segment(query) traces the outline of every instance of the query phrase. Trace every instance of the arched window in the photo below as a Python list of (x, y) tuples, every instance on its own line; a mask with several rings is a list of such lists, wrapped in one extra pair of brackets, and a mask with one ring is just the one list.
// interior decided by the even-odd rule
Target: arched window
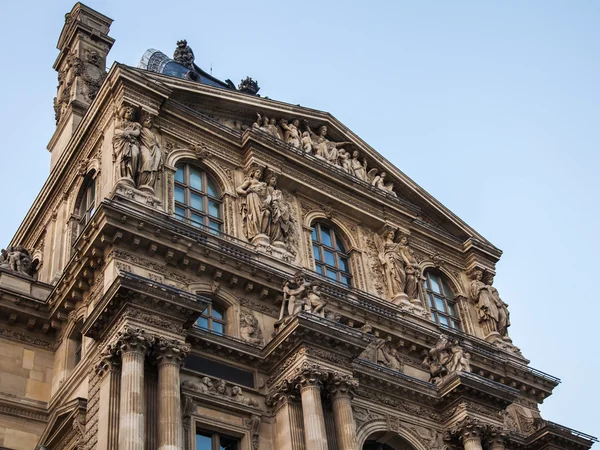
[(453, 292), (444, 276), (439, 271), (426, 270), (424, 274), (425, 278), (424, 284), (427, 298), (431, 312), (432, 320), (442, 325), (456, 329), (461, 330), (460, 320), (458, 315)]
[(222, 204), (219, 190), (215, 182), (206, 172), (195, 166), (187, 163), (183, 163), (176, 166), (174, 193), (175, 205), (175, 217), (186, 222), (198, 227), (207, 227), (215, 231), (219, 232), (223, 230), (222, 209)]
[(324, 223), (316, 222), (313, 226), (312, 236), (313, 252), (315, 260), (315, 266), (317, 273), (325, 276), (335, 281), (351, 286), (352, 284), (352, 276), (350, 272), (349, 257), (344, 243), (339, 234), (330, 226)]
[(214, 303), (210, 303), (202, 313), (196, 323), (198, 327), (209, 330), (219, 335), (223, 335), (226, 334), (227, 328), (226, 308)]
[(79, 233), (84, 228), (94, 214), (96, 207), (96, 181), (90, 173), (86, 179), (81, 189), (79, 199), (79, 204), (77, 210), (77, 214), (79, 218)]

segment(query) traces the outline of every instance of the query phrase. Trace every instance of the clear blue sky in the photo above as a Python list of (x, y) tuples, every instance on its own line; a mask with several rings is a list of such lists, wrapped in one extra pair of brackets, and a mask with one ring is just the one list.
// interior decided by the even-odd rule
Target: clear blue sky
[[(90, 0), (87, 4), (114, 19), (111, 35), (117, 40), (108, 59), (136, 66), (145, 49), (153, 47), (171, 55), (177, 40), (186, 37), (196, 56), (196, 63), (218, 77), (238, 81), (248, 74), (259, 81), (262, 96), (329, 111), (503, 251), (495, 285), (511, 309), (511, 336), (534, 367), (560, 377), (563, 382), (541, 408), (545, 418), (600, 437), (600, 395), (595, 383), (600, 372), (600, 352), (595, 343), (600, 321), (598, 294), (598, 229), (600, 101), (600, 1), (390, 1), (218, 2), (110, 1)], [(55, 45), (72, 1), (3, 2), (0, 47), (2, 53), (0, 120), (4, 179), (1, 200), (0, 245), (8, 243), (48, 174), (49, 155), (45, 148), (54, 130), (52, 102), (58, 80), (52, 66), (57, 54)]]

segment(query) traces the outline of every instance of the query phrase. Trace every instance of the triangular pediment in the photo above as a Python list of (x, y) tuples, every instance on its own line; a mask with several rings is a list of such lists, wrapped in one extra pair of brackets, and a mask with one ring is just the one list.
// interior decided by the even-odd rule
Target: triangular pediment
[(118, 66), (125, 71), (130, 71), (163, 87), (169, 92), (167, 104), (179, 109), (179, 113), (192, 112), (197, 119), (204, 120), (211, 131), (231, 141), (241, 140), (243, 134), (249, 132), (267, 135), (283, 147), (295, 148), (331, 164), (332, 178), (346, 173), (354, 177), (367, 189), (378, 192), (390, 201), (402, 202), (407, 206), (414, 221), (459, 243), (464, 243), (471, 238), (493, 247), (487, 240), (450, 211), (342, 123), (329, 113), (286, 103), (205, 85), (125, 66)]

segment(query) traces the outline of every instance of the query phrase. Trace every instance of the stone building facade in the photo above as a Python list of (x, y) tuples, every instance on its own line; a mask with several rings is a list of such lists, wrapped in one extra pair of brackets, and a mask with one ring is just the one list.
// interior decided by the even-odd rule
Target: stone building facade
[(0, 260), (0, 449), (110, 450), (298, 450), (589, 449), (596, 439), (541, 418), (538, 408), (560, 380), (531, 367), (509, 336), (509, 310), (492, 283), (501, 252), (329, 114), (260, 97), (258, 83), (248, 77), (238, 85), (215, 79), (195, 65), (193, 51), (181, 40), (172, 58), (150, 49), (136, 68), (117, 63), (105, 72), (106, 58), (112, 44), (109, 18), (78, 3), (68, 15), (58, 43), (58, 90), (54, 103), (57, 127), (49, 145), (52, 165), (48, 180)]

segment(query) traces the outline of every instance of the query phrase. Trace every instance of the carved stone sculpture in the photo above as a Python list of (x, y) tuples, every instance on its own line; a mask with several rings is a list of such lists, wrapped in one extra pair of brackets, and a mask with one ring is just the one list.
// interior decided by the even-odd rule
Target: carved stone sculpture
[(338, 156), (339, 154), (338, 149), (346, 145), (351, 145), (351, 142), (336, 142), (330, 141), (327, 137), (327, 133), (328, 129), (326, 125), (319, 126), (318, 133), (313, 132), (306, 121), (304, 123), (306, 130), (309, 134), (312, 144), (312, 148), (314, 152), (315, 156), (322, 158), (334, 165), (338, 165)]
[(251, 95), (257, 95), (260, 89), (260, 88), (257, 81), (254, 80), (249, 76), (242, 80), (238, 86), (238, 90), (243, 93), (245, 93)]
[(501, 338), (505, 340), (510, 340), (507, 333), (508, 326), (510, 326), (509, 313), (506, 305), (500, 298), (498, 292), (495, 287), (491, 286), (493, 279), (488, 277), (488, 284), (483, 282), (483, 271), (478, 269), (472, 272), (471, 277), (470, 294), (476, 308), (478, 317), (487, 339), (492, 341), (496, 338)]
[(374, 168), (370, 170), (367, 174), (367, 178), (371, 185), (378, 188), (388, 192), (394, 195), (396, 195), (393, 189), (393, 183), (386, 181), (387, 177), (387, 173), (383, 171), (378, 174), (378, 170)]
[(379, 346), (377, 354), (377, 363), (385, 366), (391, 369), (395, 370), (402, 371), (403, 365), (399, 360), (397, 356), (397, 351), (392, 345), (390, 340), (385, 340), (383, 345)]
[(280, 124), (281, 127), (284, 131), (284, 141), (289, 144), (297, 148), (301, 148), (301, 138), (299, 128), (300, 123), (298, 119), (294, 119), (290, 124), (286, 119), (281, 119)]
[(297, 234), (295, 222), (291, 206), (284, 197), (283, 192), (277, 189), (277, 177), (274, 173), (267, 175), (267, 181), (262, 181), (263, 173), (262, 169), (256, 168), (250, 171), (243, 184), (236, 189), (237, 193), (243, 197), (241, 211), (246, 237), (255, 245), (272, 245), (293, 255), (297, 246)]
[(360, 155), (358, 151), (354, 151), (352, 155), (351, 164), (352, 170), (354, 175), (358, 178), (364, 181), (367, 181), (367, 164), (366, 159), (360, 160)]
[(137, 184), (141, 190), (148, 189), (153, 192), (154, 186), (164, 168), (163, 153), (157, 138), (152, 130), (153, 124), (153, 118), (150, 116), (146, 116), (142, 124), (140, 136), (140, 163), (139, 174)]
[(328, 302), (322, 299), (318, 283), (307, 282), (302, 273), (298, 272), (290, 279), (285, 282), (283, 288), (283, 300), (281, 308), (279, 320), (276, 324), (276, 329), (278, 329), (284, 324), (301, 312), (305, 311), (325, 318), (325, 313), (324, 309)]
[(200, 381), (196, 381), (186, 380), (181, 383), (182, 388), (191, 390), (202, 394), (206, 394), (221, 397), (251, 407), (259, 407), (257, 400), (243, 395), (243, 392), (240, 386), (234, 385), (229, 388), (225, 380), (217, 380), (217, 385), (215, 389), (213, 379), (205, 377)]
[(379, 261), (385, 273), (386, 281), (390, 300), (395, 304), (408, 303), (420, 305), (419, 294), (419, 287), (420, 269), (412, 251), (409, 246), (407, 236), (398, 236), (397, 230), (392, 228), (386, 228), (381, 235), (375, 234), (374, 239), (378, 252)]
[(0, 259), (0, 268), (4, 268), (27, 275), (30, 275), (32, 259), (29, 253), (21, 244), (17, 246), (9, 247), (8, 250), (4, 249), (1, 250)]
[(259, 325), (258, 321), (251, 311), (243, 310), (240, 314), (240, 335), (243, 340), (252, 344), (257, 345), (263, 345), (264, 341), (263, 335)]
[(188, 45), (185, 39), (177, 42), (177, 47), (175, 51), (174, 50), (173, 60), (178, 63), (190, 69), (194, 70), (194, 62), (195, 58), (192, 49)]
[(446, 376), (458, 372), (471, 372), (470, 361), (470, 355), (463, 350), (457, 340), (450, 342), (447, 336), (441, 335), (435, 345), (427, 354), (422, 365), (430, 371), (430, 381), (438, 385), (442, 383)]
[(244, 396), (241, 386), (234, 385), (231, 389), (231, 399), (242, 404), (249, 406), (258, 407), (258, 402), (254, 399)]

